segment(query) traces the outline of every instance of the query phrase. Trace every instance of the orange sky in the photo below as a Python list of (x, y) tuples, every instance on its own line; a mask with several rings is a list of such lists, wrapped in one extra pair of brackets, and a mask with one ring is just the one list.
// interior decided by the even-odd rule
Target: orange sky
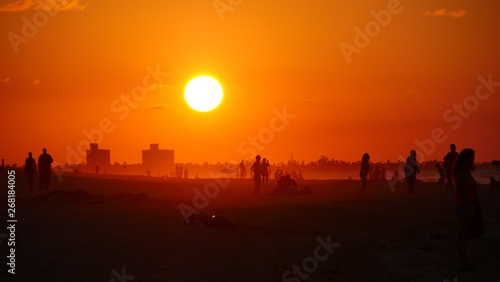
[[(82, 132), (99, 128), (101, 122), (109, 122), (99, 147), (111, 150), (111, 161), (134, 163), (141, 162), (141, 150), (148, 148), (150, 143), (160, 143), (160, 148), (174, 149), (177, 162), (220, 162), (250, 158), (255, 151), (273, 162), (287, 161), (292, 151), (297, 160), (316, 161), (320, 155), (351, 161), (358, 161), (364, 152), (370, 152), (373, 161), (397, 160), (400, 156), (406, 157), (410, 149), (420, 149), (420, 160), (442, 159), (452, 141), (460, 149), (470, 146), (476, 150), (479, 162), (500, 158), (500, 133), (497, 125), (500, 118), (500, 83), (476, 89), (481, 83), (478, 77), (500, 82), (500, 37), (500, 3), (492, 1), (356, 1), (275, 1), (249, 0), (216, 2), (240, 4), (218, 14), (212, 0), (175, 1), (53, 0), (41, 7), (33, 1), (1, 1), (0, 6), (2, 24), (0, 28), (0, 105), (1, 156), (8, 163), (22, 163), (29, 150), (37, 156), (45, 146), (58, 163), (72, 162), (76, 158), (69, 152), (87, 138)], [(211, 75), (222, 84), (225, 94), (222, 104), (214, 111), (203, 113), (193, 111), (183, 101), (183, 90), (188, 81), (199, 75)], [(149, 87), (144, 97), (128, 105), (119, 99), (142, 87), (144, 78), (150, 84), (155, 82), (147, 68), (160, 70), (160, 83)], [(355, 30), (364, 30), (367, 25), (372, 36), (361, 46)], [(441, 135), (422, 149), (417, 144), (430, 137), (436, 128), (442, 128)], [(284, 109), (293, 117), (283, 121), (274, 117)], [(349, 46), (357, 51), (346, 57), (340, 46)], [(383, 25), (374, 22), (374, 14), (380, 15)], [(249, 136), (256, 136), (258, 144), (250, 145)], [(456, 110), (465, 103), (463, 113)]]

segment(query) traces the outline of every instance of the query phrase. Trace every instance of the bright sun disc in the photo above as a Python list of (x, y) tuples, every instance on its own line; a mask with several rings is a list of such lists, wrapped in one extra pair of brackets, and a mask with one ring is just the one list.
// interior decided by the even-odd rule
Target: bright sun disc
[(190, 81), (187, 85), (184, 92), (185, 99), (189, 106), (195, 110), (203, 112), (209, 111), (215, 108), (219, 105), (222, 100), (223, 96), (223, 91), (221, 85), (214, 79), (210, 77), (206, 76), (200, 76)]

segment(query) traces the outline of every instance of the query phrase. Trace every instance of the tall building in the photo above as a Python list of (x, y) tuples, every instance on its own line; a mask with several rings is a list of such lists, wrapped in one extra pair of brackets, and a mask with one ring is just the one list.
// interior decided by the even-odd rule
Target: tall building
[(173, 169), (174, 165), (174, 150), (159, 149), (159, 144), (150, 144), (150, 150), (142, 150), (142, 162), (143, 168), (152, 172), (156, 172), (163, 173), (167, 172)]
[(86, 151), (87, 167), (93, 168), (97, 165), (101, 168), (106, 168), (104, 167), (110, 166), (110, 150), (103, 150), (98, 148), (98, 144), (96, 143), (91, 143), (90, 145), (90, 149)]

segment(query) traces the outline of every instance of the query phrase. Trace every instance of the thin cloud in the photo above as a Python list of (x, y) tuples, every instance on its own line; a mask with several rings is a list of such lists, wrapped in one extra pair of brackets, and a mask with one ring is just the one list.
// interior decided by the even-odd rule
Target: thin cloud
[(158, 105), (155, 105), (147, 107), (148, 109), (155, 110), (163, 110), (169, 107), (169, 104), (162, 104)]
[(8, 77), (5, 78), (0, 80), (0, 83), (6, 83), (10, 82), (11, 79)]
[(149, 90), (157, 90), (164, 89), (169, 91), (174, 89), (174, 87), (167, 84), (153, 83), (146, 89)]
[(83, 11), (87, 5), (80, 4), (79, 0), (18, 0), (0, 7), (0, 12), (19, 12), (29, 10), (40, 10), (53, 11), (57, 10), (59, 11), (78, 10)]
[(446, 9), (442, 8), (431, 12), (429, 11), (424, 13), (425, 16), (439, 16), (448, 17), (459, 18), (464, 17), (467, 13), (467, 11), (463, 9), (448, 11)]

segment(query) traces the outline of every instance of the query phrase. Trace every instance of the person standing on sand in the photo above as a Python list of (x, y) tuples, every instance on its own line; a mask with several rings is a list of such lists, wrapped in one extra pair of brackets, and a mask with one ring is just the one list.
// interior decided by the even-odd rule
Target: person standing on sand
[(436, 162), (436, 167), (439, 173), (440, 177), (438, 181), (438, 186), (440, 189), (440, 190), (444, 188), (445, 186), (445, 179), (446, 177), (444, 168), (441, 166), (439, 162), (437, 164)]
[(447, 181), (446, 185), (450, 190), (450, 192), (453, 192), (453, 180), (454, 172), (453, 172), (456, 160), (457, 160), (459, 154), (456, 150), (456, 148), (455, 144), (451, 144), (450, 146), (450, 150), (444, 158), (444, 162), (443, 164), (445, 171), (447, 179)]
[(258, 195), (261, 187), (261, 162), (260, 164), (261, 156), (259, 155), (256, 156), (256, 160), (254, 163), (251, 168), (251, 170), (253, 173), (253, 177), (255, 186), (254, 188), (254, 192), (256, 196)]
[(415, 190), (416, 180), (417, 173), (420, 173), (420, 171), (416, 157), (417, 154), (415, 150), (411, 150), (410, 152), (410, 156), (406, 159), (406, 163), (405, 170), (404, 170), (409, 194), (415, 194)]
[(32, 156), (32, 152), (29, 152), (28, 154), (28, 158), (25, 159), (24, 171), (26, 175), (28, 184), (28, 189), (33, 189), (33, 184), (34, 176), (37, 172), (36, 163), (35, 159)]
[(364, 153), (362, 157), (360, 174), (359, 175), (361, 179), (361, 185), (358, 194), (362, 194), (366, 195), (367, 180), (367, 176), (370, 170), (370, 168), (369, 161), (370, 157), (368, 153)]
[(50, 154), (47, 154), (47, 149), (43, 148), (42, 152), (44, 152), (39, 156), (38, 160), (38, 164), (40, 176), (40, 190), (49, 190), (51, 174), (51, 164), (53, 163), (53, 159)]
[(239, 165), (240, 171), (240, 177), (241, 179), (245, 179), (246, 177), (246, 167), (244, 161), (243, 159)]
[(270, 165), (266, 158), (265, 157), (262, 161), (261, 166), (262, 184), (268, 185), (268, 177), (269, 169)]
[(481, 214), (481, 208), (478, 201), (478, 196), (476, 188), (476, 183), (470, 172), (474, 170), (474, 160), (475, 152), (471, 149), (462, 150), (457, 159), (454, 172), (454, 178), (456, 185), (454, 198), (455, 206), (455, 211), (458, 221), (458, 230), (457, 247), (461, 269), (469, 269), (468, 265), (469, 263), (467, 255), (466, 246), (467, 242), (469, 239), (481, 236), (484, 232), (484, 223)]

